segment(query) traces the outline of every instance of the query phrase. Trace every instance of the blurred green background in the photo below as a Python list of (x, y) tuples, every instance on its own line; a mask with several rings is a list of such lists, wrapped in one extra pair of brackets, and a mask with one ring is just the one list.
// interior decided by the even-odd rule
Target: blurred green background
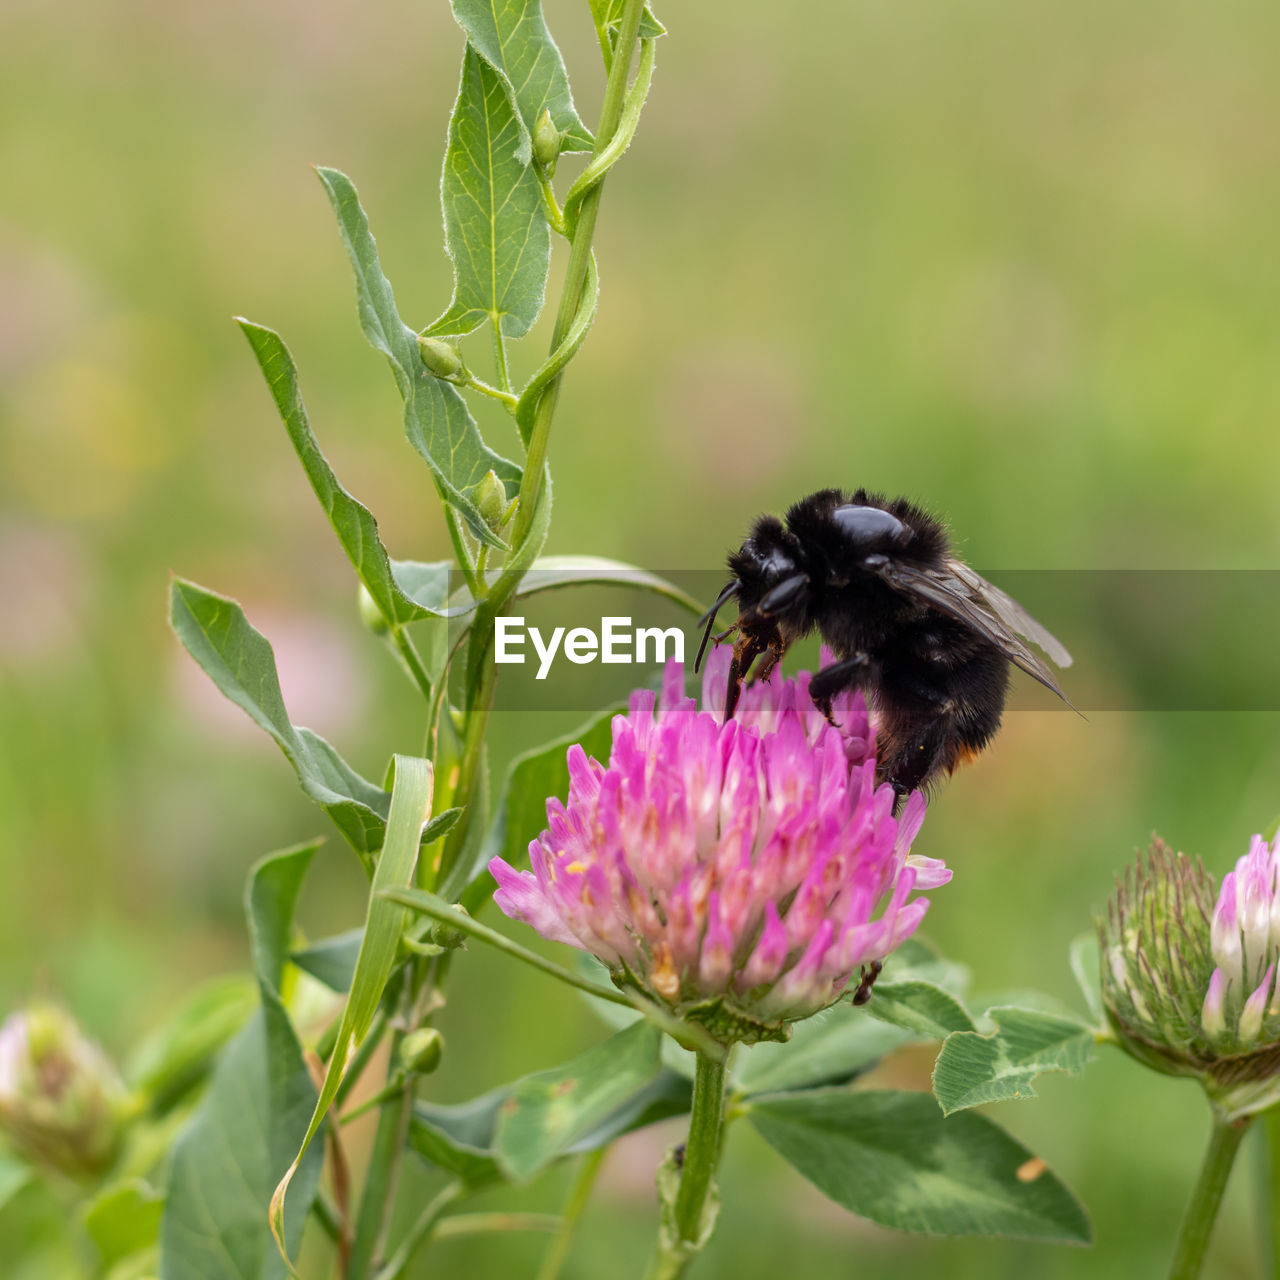
[[(656, 569), (714, 568), (753, 515), (827, 483), (907, 491), (948, 515), (971, 562), (984, 569), (1274, 568), (1280, 539), (1280, 80), (1275, 73), (1280, 10), (1264, 0), (1036, 1), (821, 0), (804, 6), (737, 0), (670, 7), (653, 94), (636, 145), (609, 179), (597, 242), (604, 290), (599, 323), (568, 378), (552, 445), (557, 510), (549, 549), (621, 556)], [(0, 999), (58, 993), (118, 1055), (196, 980), (246, 963), (239, 899), (245, 869), (262, 852), (324, 830), (275, 748), (211, 690), (166, 631), (164, 597), (170, 569), (236, 596), (276, 645), (291, 709), (369, 775), (421, 741), (422, 717), (397, 668), (355, 619), (353, 578), (292, 455), (231, 314), (276, 326), (295, 351), (317, 432), (347, 485), (376, 509), (394, 555), (437, 559), (448, 546), (426, 475), (402, 439), (394, 385), (358, 333), (347, 265), (309, 161), (338, 165), (358, 182), (406, 318), (425, 325), (449, 299), (437, 182), (462, 41), (442, 0), (230, 0), (222, 5), (9, 1), (0, 20)], [(1075, 1000), (1064, 952), (1153, 827), (1221, 873), (1280, 809), (1274, 714), (1140, 710), (1012, 713), (994, 749), (946, 789), (917, 847), (957, 868), (927, 927), (984, 989), (1037, 986)], [(698, 1276), (1121, 1276), (1159, 1273), (1208, 1127), (1195, 1086), (1153, 1077), (1107, 1052), (1082, 1081), (1046, 1079), (1039, 1098), (997, 1114), (1062, 1173), (1093, 1210), (1098, 1243), (1090, 1254), (1012, 1243), (915, 1240), (865, 1225), (827, 1203), (744, 1129), (731, 1134), (720, 1228)], [(565, 1057), (601, 1034), (571, 996), (471, 949), (453, 984), (437, 1097), (460, 1098)], [(654, 1229), (653, 1167), (671, 1132), (638, 1134), (613, 1152), (564, 1275), (585, 1278), (635, 1271)], [(312, 874), (303, 915), (315, 935), (357, 922), (364, 892), (356, 861), (334, 838)], [(542, 1240), (444, 1244), (419, 1274), (531, 1275)], [(601, 86), (585, 0), (547, 0), (585, 118), (595, 119)], [(1213, 1276), (1256, 1276), (1246, 1151), (1210, 1256)], [(495, 763), (570, 722), (511, 711), (495, 727)], [(1130, 673), (1103, 648), (1082, 679), (1123, 706)], [(41, 1230), (40, 1206), (19, 1200), (0, 1220), (0, 1249)], [(565, 1187), (558, 1173), (510, 1202), (553, 1208)], [(927, 1088), (926, 1054), (888, 1068), (897, 1083)], [(516, 362), (526, 372), (547, 342), (543, 324)], [(1255, 663), (1274, 663), (1275, 636), (1257, 634)], [(505, 423), (483, 419), (500, 449), (514, 448)], [(1073, 617), (1041, 608), (1070, 644)]]

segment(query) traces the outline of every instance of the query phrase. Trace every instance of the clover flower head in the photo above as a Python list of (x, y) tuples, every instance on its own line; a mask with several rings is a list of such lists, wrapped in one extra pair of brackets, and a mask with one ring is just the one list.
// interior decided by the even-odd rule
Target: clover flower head
[(915, 792), (895, 818), (893, 788), (876, 784), (875, 734), (861, 694), (837, 698), (833, 725), (811, 704), (808, 673), (786, 680), (777, 672), (744, 690), (734, 720), (723, 722), (730, 655), (719, 649), (711, 654), (703, 680), (702, 707), (685, 695), (681, 664), (668, 664), (660, 697), (642, 689), (632, 696), (628, 714), (614, 717), (608, 765), (570, 748), (568, 802), (547, 801), (548, 827), (530, 846), (531, 871), (517, 870), (498, 857), (491, 862), (498, 907), (548, 938), (583, 949), (605, 963), (617, 984), (637, 987), (725, 1040), (786, 1039), (788, 1022), (811, 1015), (839, 998), (862, 967), (881, 961), (916, 930), (929, 902), (911, 893), (944, 885), (951, 874), (940, 861), (910, 856), (910, 846), (924, 819), (925, 797)]
[(106, 1172), (119, 1152), (126, 1092), (115, 1068), (97, 1046), (85, 1037), (69, 1014), (53, 1005), (36, 1005), (11, 1015), (0, 1028), (0, 1125), (15, 1150), (31, 1163), (73, 1177), (90, 1178)]
[(1250, 1114), (1280, 1100), (1280, 1010), (1277, 1006), (1275, 979), (1280, 953), (1280, 863), (1277, 847), (1257, 836), (1218, 888), (1203, 867), (1156, 840), (1119, 883), (1105, 920), (1099, 922), (1103, 954), (1102, 987), (1107, 1014), (1124, 1048), (1147, 1064), (1166, 1073), (1197, 1076), (1219, 1109), (1231, 1117)]

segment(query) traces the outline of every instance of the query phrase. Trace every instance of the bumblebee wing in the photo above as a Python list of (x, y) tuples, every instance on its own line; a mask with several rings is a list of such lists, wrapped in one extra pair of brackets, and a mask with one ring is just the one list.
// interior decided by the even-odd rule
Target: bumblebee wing
[(1062, 643), (1010, 596), (960, 561), (950, 560), (947, 567), (977, 596), (982, 599), (1007, 627), (1036, 644), (1060, 668), (1071, 667), (1073, 659)]
[[(881, 577), (892, 587), (962, 622), (1004, 654), (1011, 662), (1058, 696), (1070, 704), (1048, 667), (1018, 636), (987, 601), (984, 594), (951, 570), (954, 562), (948, 562), (945, 571), (933, 571), (890, 560), (877, 569)], [(990, 587), (985, 581), (965, 567), (968, 575)]]

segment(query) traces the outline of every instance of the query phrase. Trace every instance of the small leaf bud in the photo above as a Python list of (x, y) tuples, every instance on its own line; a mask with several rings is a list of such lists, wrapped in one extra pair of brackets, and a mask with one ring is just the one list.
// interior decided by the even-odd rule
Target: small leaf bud
[(532, 135), (532, 147), (533, 155), (538, 164), (544, 168), (549, 168), (559, 156), (562, 143), (562, 135), (555, 125), (548, 109), (544, 108), (534, 127)]
[(406, 1070), (415, 1074), (428, 1074), (436, 1070), (441, 1060), (444, 1041), (440, 1032), (432, 1027), (423, 1027), (408, 1034), (401, 1043), (400, 1050), (401, 1061)]
[(441, 339), (419, 336), (417, 340), (423, 365), (435, 376), (444, 379), (452, 378), (462, 370), (463, 362), (459, 351), (454, 345)]

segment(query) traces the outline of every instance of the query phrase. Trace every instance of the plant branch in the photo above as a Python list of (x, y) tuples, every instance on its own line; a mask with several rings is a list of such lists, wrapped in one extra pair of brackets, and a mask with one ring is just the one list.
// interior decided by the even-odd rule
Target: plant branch
[[(628, 80), (644, 8), (644, 0), (625, 0), (618, 38), (608, 76), (593, 156), (603, 154), (618, 129), (627, 95)], [(591, 256), (591, 247), (603, 186), (601, 181), (583, 197), (571, 245), (571, 250), (551, 344), (552, 352), (561, 345), (581, 305)], [(551, 426), (561, 382), (558, 374), (542, 392), (529, 442), (511, 545), (517, 549), (529, 534), (542, 482)]]
[(1209, 1143), (1195, 1187), (1185, 1210), (1169, 1272), (1169, 1280), (1196, 1280), (1200, 1273), (1209, 1241), (1235, 1157), (1251, 1117), (1233, 1121), (1222, 1118), (1215, 1111)]
[(428, 1203), (403, 1240), (393, 1256), (377, 1274), (376, 1280), (395, 1280), (402, 1275), (416, 1253), (426, 1242), (450, 1204), (462, 1194), (464, 1189), (461, 1183), (456, 1182), (447, 1186)]

